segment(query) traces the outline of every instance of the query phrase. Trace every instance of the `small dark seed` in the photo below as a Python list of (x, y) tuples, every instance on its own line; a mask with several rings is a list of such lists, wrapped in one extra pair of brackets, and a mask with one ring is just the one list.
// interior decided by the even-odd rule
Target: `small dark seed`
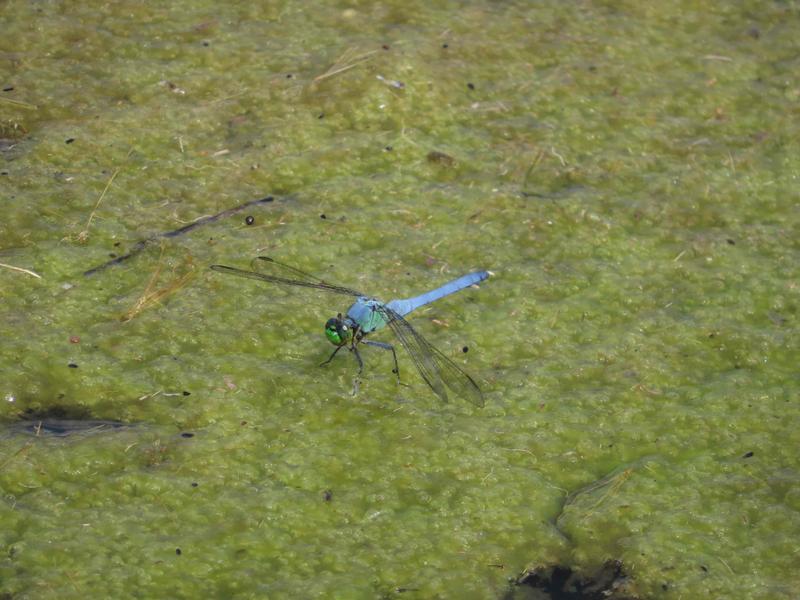
[(702, 565), (700, 565), (700, 567), (704, 572), (708, 572), (708, 568), (706, 566)]
[(182, 553), (181, 549), (180, 548), (176, 548), (175, 553), (176, 551), (176, 555), (180, 556)]
[(246, 225), (251, 225), (253, 224), (255, 220), (253, 216), (249, 215), (248, 215), (245, 220)]
[(749, 458), (755, 455), (753, 451), (749, 451), (743, 455), (743, 458)]
[(389, 152), (393, 150), (393, 147), (391, 145), (387, 145), (384, 149), (385, 151)]
[(76, 140), (73, 138), (68, 138), (65, 142), (66, 144), (70, 144), (74, 142)]
[(464, 346), (462, 349), (463, 354), (464, 353), (467, 353), (469, 350), (468, 346)]
[(199, 484), (196, 482), (192, 482), (191, 485), (191, 487), (198, 487)]
[(187, 396), (191, 395), (191, 393), (187, 391), (184, 391), (182, 392), (183, 396)]
[(475, 89), (475, 85), (474, 84), (470, 82), (471, 83), (467, 83), (467, 86), (470, 90), (474, 90)]
[(68, 366), (69, 368), (76, 369), (78, 368), (78, 365), (75, 363), (69, 363)]
[(390, 46), (386, 44), (383, 44), (382, 47), (382, 49), (387, 50), (391, 49), (390, 48)]
[(183, 432), (182, 434), (181, 432), (181, 437), (186, 438), (190, 438), (194, 437), (195, 434), (190, 432)]
[(332, 497), (332, 491), (330, 490), (325, 490), (323, 493), (323, 497), (324, 501), (328, 502), (331, 501)]
[(442, 43), (442, 48), (446, 48), (445, 49), (449, 47), (449, 44), (445, 43), (443, 45)]
[(9, 92), (14, 90), (14, 88), (13, 86), (10, 86), (3, 88), (4, 93), (5, 92)]
[(728, 240), (727, 238), (727, 243), (730, 245), (735, 245), (735, 240), (729, 238)]

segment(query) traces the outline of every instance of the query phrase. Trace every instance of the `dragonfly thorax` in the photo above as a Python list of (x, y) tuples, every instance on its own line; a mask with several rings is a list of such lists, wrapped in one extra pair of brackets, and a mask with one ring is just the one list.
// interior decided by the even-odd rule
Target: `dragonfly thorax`
[(337, 346), (342, 346), (348, 343), (352, 340), (356, 327), (354, 323), (349, 318), (343, 317), (340, 312), (336, 317), (331, 318), (326, 322), (325, 329), (325, 335), (331, 343)]

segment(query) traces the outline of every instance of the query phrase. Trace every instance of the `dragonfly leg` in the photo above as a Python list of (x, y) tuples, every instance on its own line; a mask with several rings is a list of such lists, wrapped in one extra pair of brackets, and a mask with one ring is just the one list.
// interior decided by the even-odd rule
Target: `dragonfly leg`
[(354, 340), (350, 348), (350, 349), (354, 354), (359, 364), (359, 368), (357, 373), (353, 380), (353, 385), (352, 396), (356, 396), (359, 390), (360, 380), (359, 378), (363, 370), (363, 362), (357, 348), (358, 341)]
[(356, 343), (353, 343), (353, 344), (350, 349), (354, 354), (357, 360), (359, 365), (358, 374), (359, 375), (362, 373), (363, 369), (363, 362), (357, 348)]
[(320, 366), (322, 366), (326, 365), (331, 362), (334, 357), (343, 346), (338, 346), (327, 360), (320, 364)]
[(397, 377), (398, 383), (400, 383), (399, 368), (395, 348), (391, 344), (369, 340), (363, 340), (363, 343), (372, 346), (381, 348), (392, 352), (394, 363), (394, 367), (392, 371)]

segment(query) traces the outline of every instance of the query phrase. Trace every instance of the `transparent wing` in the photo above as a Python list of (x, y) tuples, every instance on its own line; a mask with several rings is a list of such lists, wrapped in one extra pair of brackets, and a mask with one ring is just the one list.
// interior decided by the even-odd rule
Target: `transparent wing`
[(408, 352), (423, 379), (444, 402), (449, 401), (445, 386), (458, 396), (462, 397), (478, 407), (484, 407), (484, 399), (481, 390), (472, 378), (422, 336), (399, 314), (386, 306), (377, 308), (386, 318), (389, 326)]
[[(364, 294), (346, 287), (338, 286), (327, 283), (320, 279), (295, 268), (276, 261), (268, 257), (258, 257), (251, 262), (251, 266), (259, 270), (246, 270), (223, 265), (211, 265), (211, 269), (219, 272), (246, 278), (284, 285), (303, 287), (321, 290), (339, 294), (358, 297)], [(282, 271), (292, 274), (294, 279), (271, 274), (270, 271)]]

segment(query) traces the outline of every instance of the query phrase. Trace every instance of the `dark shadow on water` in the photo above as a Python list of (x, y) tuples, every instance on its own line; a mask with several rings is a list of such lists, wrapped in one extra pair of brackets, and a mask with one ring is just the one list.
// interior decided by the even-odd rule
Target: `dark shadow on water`
[(23, 434), (38, 437), (65, 437), (73, 435), (85, 435), (128, 428), (133, 425), (119, 421), (93, 418), (86, 409), (73, 407), (56, 406), (45, 410), (34, 410), (30, 409), (23, 412), (18, 419), (8, 422), (0, 422), (0, 437), (17, 434)]
[(624, 572), (621, 561), (608, 561), (594, 573), (579, 573), (564, 565), (537, 568), (526, 572), (519, 577), (504, 596), (502, 600), (641, 600), (640, 596), (634, 593), (631, 579)]

